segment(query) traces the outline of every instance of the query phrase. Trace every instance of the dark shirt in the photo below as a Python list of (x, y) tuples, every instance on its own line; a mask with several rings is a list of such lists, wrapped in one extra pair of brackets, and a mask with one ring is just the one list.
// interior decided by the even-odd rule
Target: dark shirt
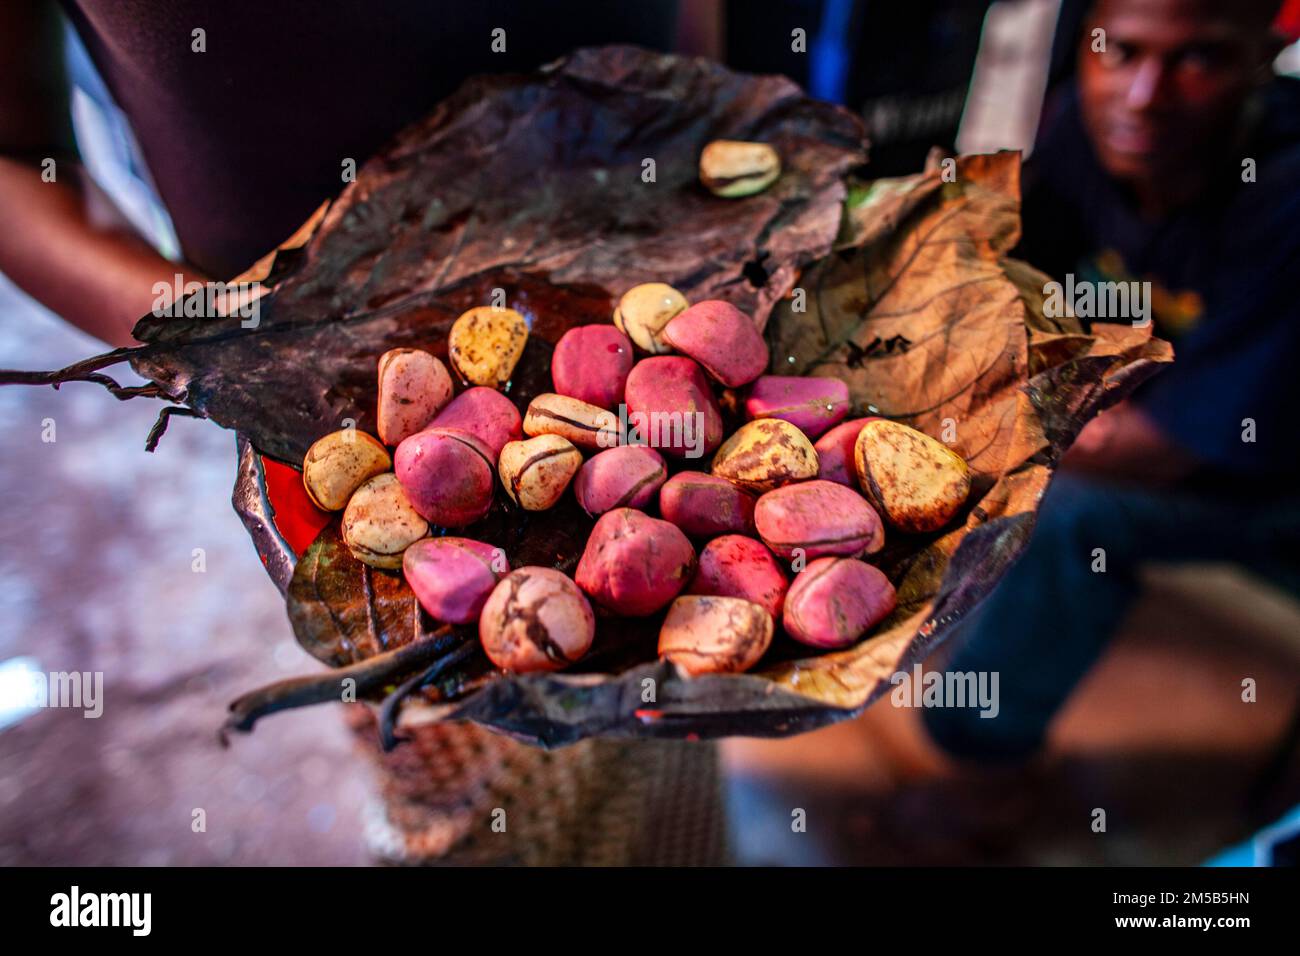
[[(912, 0), (882, 3), (877, 0), (729, 0), (725, 20), (725, 47), (728, 66), (745, 72), (786, 74), (814, 96), (844, 105), (863, 116), (870, 140), (870, 174), (880, 177), (910, 175), (921, 169), (932, 146), (953, 149), (990, 0)], [(802, 28), (806, 34), (806, 50), (792, 43), (792, 31)]]
[[(64, 0), (64, 5), (110, 91), (130, 121), (189, 262), (217, 278), (231, 278), (289, 236), (325, 200), (341, 191), (344, 159), (361, 164), (402, 127), (419, 119), (472, 73), (528, 71), (581, 46), (625, 41), (667, 51), (673, 43), (676, 8), (675, 0), (644, 0), (631, 4), (594, 0), (507, 2), (503, 0), (222, 0)], [(492, 52), (493, 29), (505, 29), (506, 52)], [(192, 30), (204, 29), (206, 52), (194, 52)]]
[[(1263, 93), (1263, 109), (1244, 149), (1213, 176), (1214, 186), (1197, 201), (1161, 222), (1143, 221), (1120, 186), (1104, 173), (1082, 129), (1076, 90), (1068, 88), (1049, 114), (1025, 176), (1024, 237), (1018, 254), (1058, 279), (1151, 281), (1154, 331), (1174, 343), (1176, 361), (1141, 388), (1134, 399), (1175, 443), (1194, 453), (1215, 475), (1244, 476), (1296, 488), (1300, 375), (1295, 368), (1300, 344), (1300, 154), (1300, 81), (1278, 77)], [(1242, 159), (1255, 159), (1255, 182), (1243, 182)], [(1254, 442), (1242, 440), (1250, 431), (1248, 419), (1254, 422)], [(1247, 485), (1223, 490), (1249, 491)]]

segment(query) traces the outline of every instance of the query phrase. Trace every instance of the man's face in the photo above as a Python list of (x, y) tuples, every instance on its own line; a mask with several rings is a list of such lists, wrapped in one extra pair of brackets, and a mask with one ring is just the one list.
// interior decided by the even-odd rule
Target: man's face
[[(1103, 167), (1113, 176), (1124, 181), (1148, 181), (1210, 161), (1231, 137), (1269, 53), (1269, 34), (1257, 21), (1227, 12), (1233, 5), (1199, 0), (1100, 0), (1087, 26), (1080, 47), (1079, 85), (1084, 126)], [(1094, 52), (1094, 31), (1104, 30), (1104, 52)]]

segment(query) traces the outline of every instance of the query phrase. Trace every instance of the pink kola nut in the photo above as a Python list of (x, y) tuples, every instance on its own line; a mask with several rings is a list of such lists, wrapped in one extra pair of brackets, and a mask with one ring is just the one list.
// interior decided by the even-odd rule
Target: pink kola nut
[(485, 653), (498, 668), (517, 673), (559, 670), (581, 659), (591, 647), (595, 633), (595, 616), (587, 599), (571, 579), (558, 570), (536, 566), (525, 566), (511, 572), (500, 581), (487, 599), (479, 620), (479, 635)]
[(824, 557), (813, 561), (801, 572), (797, 574), (787, 594), (783, 614), (784, 629), (798, 641), (818, 648), (842, 648), (852, 644), (892, 612), (896, 603), (895, 589), (886, 576), (878, 569), (859, 560), (839, 557)]
[(512, 401), (496, 389), (485, 387), (472, 387), (452, 399), (435, 418), (430, 427), (455, 428), (471, 433), (490, 449), (493, 463), (499, 456), (502, 448), (510, 441), (520, 440), (522, 436), (522, 417)]
[(807, 559), (828, 555), (856, 556), (879, 551), (884, 545), (883, 523), (871, 504), (855, 490), (826, 480), (815, 480), (783, 486), (760, 496), (755, 508), (755, 524), (762, 541), (778, 555), (790, 560), (800, 548)]
[(745, 400), (745, 411), (748, 419), (769, 418), (780, 418), (796, 426), (813, 440), (846, 416), (849, 406), (849, 393), (847, 384), (838, 379), (814, 376), (772, 376), (761, 376), (751, 385)]
[(613, 409), (623, 401), (625, 385), (634, 361), (632, 344), (628, 338), (613, 325), (593, 324), (572, 328), (563, 335), (555, 347), (550, 365), (555, 392), (607, 409)]
[(489, 544), (471, 539), (450, 536), (439, 538), (425, 538), (408, 547), (403, 556), (403, 573), (421, 606), (436, 620), (454, 624), (469, 624), (477, 621), (484, 605), (501, 577), (507, 570), (501, 550)]
[(491, 507), (495, 479), (494, 456), (489, 448), (474, 435), (461, 429), (434, 427), (407, 438), (398, 446), (394, 455), (394, 468), (397, 478), (415, 510), (433, 525), (444, 527), (463, 527), (483, 518)]
[(856, 489), (858, 485), (858, 479), (855, 458), (856, 441), (863, 426), (875, 418), (867, 417), (844, 421), (823, 434), (814, 444), (818, 457), (819, 470), (818, 478), (831, 481)]
[(600, 605), (617, 614), (628, 616), (645, 616), (661, 609), (681, 592), (695, 570), (695, 553), (688, 539), (678, 528), (666, 521), (650, 517), (635, 509), (621, 508), (606, 513), (596, 522), (574, 575), (577, 585)]
[(680, 472), (668, 480), (660, 490), (659, 502), (661, 516), (693, 537), (711, 537), (721, 534), (734, 533), (753, 534), (755, 497), (726, 479), (702, 472)]
[(579, 503), (588, 514), (596, 516), (617, 508), (625, 507), (643, 510), (654, 500), (667, 476), (667, 467), (662, 455), (646, 446), (627, 445), (608, 449), (595, 455), (582, 466), (574, 481), (575, 495)]
[(378, 368), (377, 430), (380, 438), (386, 445), (393, 446), (427, 426), (439, 411), (451, 399), (453, 388), (451, 376), (441, 361), (429, 353), (418, 349), (391, 349), (380, 357)]
[(762, 607), (776, 619), (780, 616), (788, 586), (788, 578), (773, 554), (761, 542), (739, 535), (724, 535), (709, 542), (700, 552), (697, 571), (687, 589), (687, 594), (723, 596), (743, 598)]
[[(722, 443), (723, 431), (721, 412), (704, 372), (696, 362), (683, 356), (655, 356), (640, 361), (633, 367), (626, 383), (625, 396), (630, 428), (637, 428), (647, 443), (668, 454), (683, 458), (692, 450), (684, 429), (686, 416), (691, 416), (692, 437), (702, 457), (711, 454)], [(702, 415), (702, 442), (698, 423), (693, 416)], [(657, 435), (645, 434), (647, 430), (658, 431)]]
[(753, 320), (730, 303), (720, 300), (707, 300), (692, 305), (669, 322), (664, 331), (664, 338), (672, 347), (697, 361), (711, 377), (725, 386), (734, 388), (747, 384), (761, 375), (769, 363), (769, 349)]

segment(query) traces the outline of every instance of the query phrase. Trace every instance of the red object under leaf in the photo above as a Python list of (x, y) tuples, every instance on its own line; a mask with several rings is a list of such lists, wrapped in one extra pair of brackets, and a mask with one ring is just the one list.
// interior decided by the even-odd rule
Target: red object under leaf
[(1274, 29), (1290, 42), (1300, 41), (1300, 0), (1287, 0), (1282, 6), (1273, 25)]
[(297, 469), (263, 456), (261, 460), (265, 474), (267, 494), (273, 511), (273, 518), (276, 528), (285, 539), (296, 555), (301, 556), (316, 538), (330, 519), (330, 515), (314, 505), (303, 486), (301, 473)]

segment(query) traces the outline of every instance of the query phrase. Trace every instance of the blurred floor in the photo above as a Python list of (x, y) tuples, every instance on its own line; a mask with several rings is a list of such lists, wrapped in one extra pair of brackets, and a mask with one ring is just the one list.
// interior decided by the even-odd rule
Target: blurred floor
[[(106, 706), (96, 721), (69, 710), (43, 710), (0, 730), (0, 864), (361, 864), (367, 862), (361, 834), (370, 787), (337, 707), (278, 714), (222, 751), (214, 736), (228, 701), (247, 689), (315, 666), (294, 644), (282, 606), (228, 502), (235, 463), (233, 436), (208, 423), (176, 418), (153, 456), (142, 449), (159, 404), (142, 399), (120, 404), (97, 386), (75, 383), (63, 389), (0, 388), (0, 489), (6, 504), (0, 528), (0, 661), (33, 657), (41, 670), (104, 671)], [(1300, 611), (1290, 602), (1216, 574), (1214, 589), (1198, 578), (1146, 601), (1059, 723), (1051, 756), (1033, 772), (1000, 776), (956, 774), (924, 743), (915, 712), (878, 704), (861, 719), (789, 741), (727, 741), (734, 844), (740, 863), (1195, 863), (1251, 831), (1245, 792), (1291, 713), (1300, 683)], [(99, 351), (98, 346), (26, 301), (0, 278), (0, 366), (50, 369)], [(1300, 802), (1300, 769), (1293, 763), (1268, 806)], [(1249, 675), (1258, 681), (1259, 703), (1242, 704), (1239, 681)], [(1092, 810), (1107, 809), (1107, 833), (1092, 833)], [(807, 833), (791, 832), (793, 809), (806, 810)], [(56, 442), (42, 442), (46, 418), (55, 422)], [(194, 571), (195, 548), (203, 548), (205, 571)], [(202, 809), (207, 829), (194, 832), (195, 811)]]
[[(284, 610), (229, 502), (235, 463), (234, 436), (208, 423), (174, 418), (155, 455), (142, 450), (160, 403), (141, 399), (120, 403), (98, 386), (76, 383), (62, 388), (0, 388), (0, 489), (5, 507), (0, 529), (0, 661), (31, 656), (42, 671), (103, 671), (105, 709), (97, 720), (66, 709), (44, 709), (0, 731), (0, 865), (43, 863), (106, 864), (359, 864), (367, 861), (358, 835), (366, 785), (338, 710), (325, 708), (281, 715), (222, 751), (215, 738), (228, 701), (247, 689), (314, 667), (293, 641)], [(0, 366), (52, 369), (105, 349), (30, 303), (0, 276)], [(54, 420), (55, 442), (41, 441), (46, 419)], [(206, 831), (194, 832), (195, 811), (202, 810)], [(196, 572), (194, 550), (202, 548), (205, 571)], [(124, 367), (108, 372), (123, 381), (132, 377)]]

